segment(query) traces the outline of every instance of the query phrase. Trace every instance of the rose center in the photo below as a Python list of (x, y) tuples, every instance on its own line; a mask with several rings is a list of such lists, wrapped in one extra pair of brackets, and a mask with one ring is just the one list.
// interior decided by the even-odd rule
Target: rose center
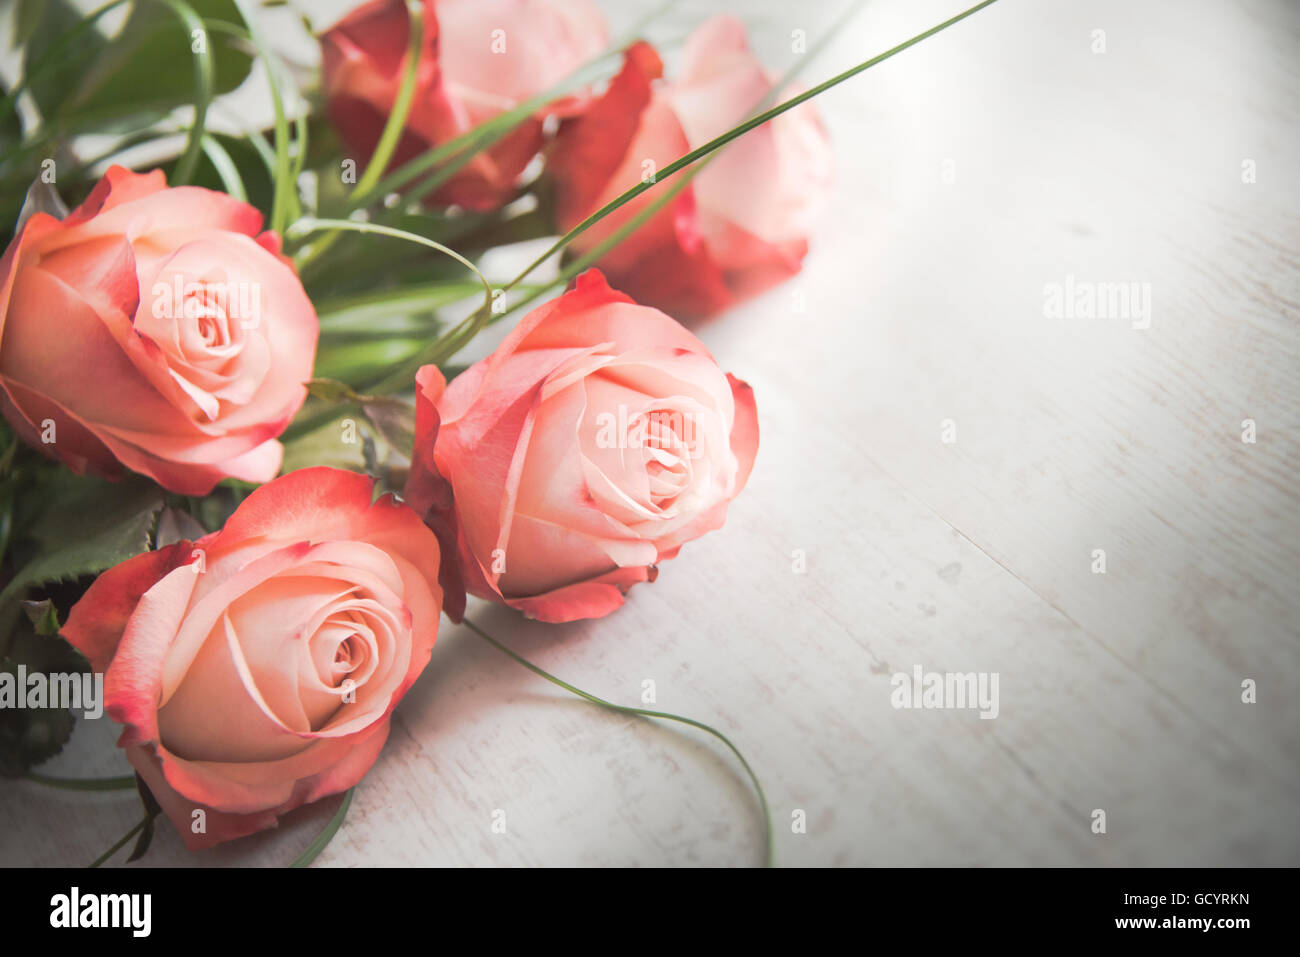
[(364, 643), (357, 634), (353, 634), (340, 643), (335, 653), (332, 671), (336, 679), (344, 675), (350, 674), (357, 669), (366, 652)]
[(662, 508), (671, 504), (689, 484), (692, 476), (691, 459), (693, 422), (689, 413), (660, 409), (646, 415), (644, 443), (650, 498), (654, 506)]

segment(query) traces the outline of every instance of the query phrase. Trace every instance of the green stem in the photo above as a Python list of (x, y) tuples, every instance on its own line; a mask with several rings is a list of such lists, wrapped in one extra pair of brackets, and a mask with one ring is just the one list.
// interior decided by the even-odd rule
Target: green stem
[(246, 203), (248, 198), (246, 189), (236, 165), (228, 152), (215, 137), (205, 134), (202, 141), (203, 151), (216, 170), (226, 192), (234, 198)]
[(527, 660), (465, 618), (463, 622), (470, 630), (516, 662), (546, 680), (587, 701), (616, 712), (673, 721), (699, 729), (715, 737), (725, 745), (737, 759), (755, 787), (765, 825), (764, 866), (770, 867), (773, 863), (774, 844), (770, 808), (758, 777), (744, 756), (731, 740), (715, 728), (694, 719), (671, 713), (644, 709), (616, 704), (584, 691), (550, 674)]
[(88, 866), (91, 868), (97, 868), (109, 859), (123, 847), (137, 834), (144, 828), (148, 820), (148, 816), (139, 822), (118, 841), (98, 858)]
[(349, 789), (345, 792), (340, 806), (322, 831), (304, 851), (291, 863), (290, 868), (304, 868), (310, 865), (333, 839), (345, 819), (355, 791), (355, 787)]
[(29, 773), (26, 778), (36, 783), (56, 788), (79, 791), (102, 791), (136, 789), (136, 780), (135, 775), (104, 778), (65, 778)]

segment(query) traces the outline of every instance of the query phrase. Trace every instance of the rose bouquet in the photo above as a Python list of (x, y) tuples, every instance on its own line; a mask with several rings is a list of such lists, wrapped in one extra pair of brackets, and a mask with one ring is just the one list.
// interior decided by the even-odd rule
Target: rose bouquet
[[(381, 754), (394, 707), (429, 667), (442, 614), (539, 672), (465, 617), (469, 597), (554, 624), (609, 615), (689, 542), (720, 527), (754, 466), (760, 434), (753, 390), (721, 367), (685, 323), (711, 316), (798, 273), (832, 172), (829, 138), (809, 98), (922, 38), (918, 37), (808, 90), (763, 66), (735, 17), (704, 18), (684, 42), (674, 69), (636, 31), (617, 39), (590, 0), (370, 0), (329, 23), (308, 23), (319, 58), (291, 66), (272, 44), (273, 16), (247, 0), (119, 0), (84, 14), (60, 2), (17, 5), (9, 29), (0, 120), (0, 174), (12, 237), (0, 263), (0, 654), (0, 772), (62, 787), (136, 787), (145, 806), (133, 859), (143, 853), (161, 813), (194, 850), (270, 828), (292, 809), (354, 788)], [(39, 770), (72, 734), (73, 711), (99, 708), (123, 728), (119, 742), (136, 775), (101, 782), (52, 778)], [(512, 278), (486, 275), (485, 254), (531, 242), (545, 250)], [(609, 707), (687, 722), (717, 735), (756, 777), (726, 736), (693, 721), (583, 696)], [(240, 122), (248, 98), (270, 108), (265, 120)], [(509, 331), (489, 350), (479, 334), (503, 324)], [(795, 37), (796, 67), (817, 52)]]

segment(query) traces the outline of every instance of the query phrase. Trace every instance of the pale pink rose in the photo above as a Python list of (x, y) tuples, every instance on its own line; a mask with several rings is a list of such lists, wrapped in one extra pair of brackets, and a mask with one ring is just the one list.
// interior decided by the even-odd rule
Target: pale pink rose
[[(814, 106), (809, 101), (728, 143), (669, 204), (597, 263), (614, 284), (640, 302), (662, 308), (681, 319), (709, 315), (798, 273), (807, 250), (809, 230), (829, 195), (832, 173), (831, 146)], [(798, 91), (790, 87), (765, 103), (776, 80), (750, 52), (740, 20), (722, 15), (703, 23), (687, 40), (682, 72), (670, 81), (658, 81), (663, 66), (651, 47), (641, 43), (627, 50), (624, 67), (598, 102), (564, 124), (548, 153), (548, 171), (556, 185), (559, 226), (565, 231), (676, 159)], [(589, 251), (661, 196), (675, 182), (671, 178), (628, 203), (577, 238), (571, 248), (580, 254)]]
[(391, 712), (430, 659), (442, 603), (439, 543), (412, 510), (389, 495), (374, 501), (370, 478), (335, 468), (311, 468), (290, 473), (252, 492), (219, 532), (137, 556), (103, 573), (71, 611), (62, 633), (105, 677), (107, 712), (126, 727), (119, 743), (192, 850), (275, 826), (280, 814), (357, 784), (373, 763), (388, 735)]
[[(607, 43), (606, 28), (597, 6), (589, 0), (424, 0), (425, 39), (412, 105), (391, 165), (396, 167), (547, 91), (603, 51)], [(404, 0), (370, 0), (321, 35), (323, 80), (328, 115), (348, 149), (367, 162), (379, 139), (401, 85), (410, 24)], [(582, 105), (582, 97), (565, 97), (543, 108), (470, 162), (432, 196), (435, 203), (492, 209), (508, 199), (526, 165), (542, 149), (544, 117), (568, 114)]]
[[(436, 366), (425, 366), (417, 376), (417, 430), (415, 456), (405, 495), (444, 540), (444, 551), (458, 550), (464, 587), (477, 596), (504, 603), (542, 620), (556, 622), (603, 616), (621, 605), (630, 585), (655, 578), (658, 563), (675, 556), (682, 544), (722, 525), (729, 502), (745, 485), (757, 453), (758, 429), (752, 389), (721, 370), (699, 340), (672, 318), (610, 289), (599, 272), (592, 269), (578, 278), (573, 290), (529, 313), (491, 356), (467, 369), (447, 386)], [(454, 618), (460, 613), (449, 585), (448, 611)]]
[(26, 442), (77, 471), (117, 477), (125, 466), (180, 494), (203, 495), (225, 477), (265, 483), (278, 472), (284, 449), (276, 440), (306, 398), (305, 382), (311, 378), (318, 332), (317, 317), (275, 233), (261, 232), (258, 210), (225, 194), (194, 187), (167, 188), (161, 170), (141, 175), (114, 165), (81, 205), (62, 220), (38, 212), (25, 223), (0, 262), (0, 410)]

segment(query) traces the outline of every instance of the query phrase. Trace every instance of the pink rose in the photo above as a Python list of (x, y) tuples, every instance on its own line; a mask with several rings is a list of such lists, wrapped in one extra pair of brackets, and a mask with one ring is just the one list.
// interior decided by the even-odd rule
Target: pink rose
[[(637, 299), (684, 319), (711, 314), (796, 274), (801, 268), (812, 218), (826, 199), (832, 175), (829, 140), (811, 103), (805, 103), (732, 141), (664, 208), (598, 262), (614, 284)], [(749, 51), (741, 22), (721, 15), (704, 23), (687, 39), (683, 73), (672, 83), (655, 84), (663, 69), (657, 54), (643, 43), (629, 48), (623, 69), (600, 99), (577, 117), (565, 121), (548, 155), (548, 170), (556, 185), (559, 226), (566, 231), (648, 176), (778, 101), (763, 103), (774, 82)], [(661, 196), (675, 181), (669, 180), (628, 203), (577, 238), (571, 249), (586, 253)]]
[(80, 473), (91, 471), (116, 478), (126, 466), (181, 494), (203, 495), (225, 477), (263, 483), (277, 474), (284, 450), (276, 439), (305, 400), (319, 330), (315, 312), (273, 232), (260, 233), (259, 211), (222, 193), (194, 187), (167, 188), (162, 171), (139, 175), (114, 165), (80, 206), (62, 220), (37, 212), (24, 225), (0, 261), (0, 410), (25, 441)]
[(126, 727), (119, 743), (192, 850), (275, 826), (280, 814), (355, 785), (372, 765), (388, 734), (391, 711), (430, 659), (441, 607), (438, 542), (412, 510), (389, 495), (372, 502), (372, 481), (364, 476), (326, 467), (292, 472), (252, 492), (219, 532), (137, 556), (103, 573), (72, 610), (62, 633), (105, 677), (107, 712)]
[[(405, 496), (444, 538), (444, 549), (457, 548), (465, 587), (474, 594), (515, 607), (540, 620), (556, 622), (603, 616), (621, 605), (630, 585), (655, 578), (658, 563), (675, 555), (682, 544), (722, 525), (729, 501), (743, 488), (753, 465), (759, 437), (751, 387), (722, 372), (699, 340), (670, 317), (610, 289), (598, 271), (582, 274), (571, 291), (529, 313), (491, 356), (467, 369), (447, 386), (436, 366), (425, 366), (417, 375), (417, 447)], [(449, 592), (448, 614), (458, 615)]]
[[(604, 22), (595, 4), (585, 0), (424, 0), (425, 39), (413, 102), (392, 165), (397, 166), (546, 91), (602, 52), (607, 42)], [(367, 160), (379, 139), (401, 84), (410, 25), (404, 0), (370, 0), (322, 35), (323, 81), (329, 117), (348, 148)], [(431, 197), (434, 202), (479, 210), (495, 208), (507, 200), (526, 165), (542, 149), (544, 116), (571, 112), (581, 101), (570, 98), (550, 105), (473, 159)]]

